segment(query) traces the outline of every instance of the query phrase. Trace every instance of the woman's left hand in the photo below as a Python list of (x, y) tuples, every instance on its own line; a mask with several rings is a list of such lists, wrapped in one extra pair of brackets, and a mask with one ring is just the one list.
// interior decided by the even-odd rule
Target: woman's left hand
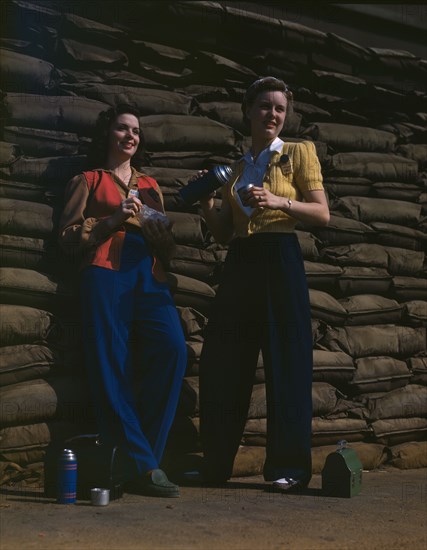
[(146, 220), (142, 225), (142, 231), (144, 236), (152, 247), (154, 252), (159, 255), (163, 259), (169, 259), (172, 257), (175, 247), (175, 242), (171, 231), (173, 223), (166, 224), (159, 220)]
[(253, 186), (248, 192), (248, 198), (246, 202), (247, 205), (253, 208), (266, 208), (274, 210), (279, 209), (284, 207), (286, 203), (286, 199), (273, 194), (269, 190), (262, 187)]

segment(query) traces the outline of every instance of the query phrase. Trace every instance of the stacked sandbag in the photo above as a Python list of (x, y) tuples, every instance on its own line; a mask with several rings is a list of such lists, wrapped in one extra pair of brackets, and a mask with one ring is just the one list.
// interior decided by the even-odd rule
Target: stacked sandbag
[[(313, 471), (320, 472), (325, 458), (339, 439), (346, 439), (356, 449), (365, 468), (374, 468), (389, 459), (397, 467), (419, 467), (426, 433), (425, 389), (427, 381), (426, 327), (427, 323), (426, 232), (426, 99), (423, 90), (426, 62), (407, 52), (361, 46), (335, 34), (217, 2), (146, 2), (138, 4), (138, 18), (133, 3), (122, 1), (119, 13), (95, 2), (69, 9), (13, 0), (9, 8), (10, 22), (2, 38), (2, 133), (0, 137), (0, 168), (2, 324), (1, 377), (6, 406), (2, 415), (2, 459), (19, 475), (41, 461), (47, 445), (71, 434), (95, 429), (82, 359), (77, 294), (71, 268), (56, 246), (56, 231), (65, 183), (85, 167), (88, 144), (98, 113), (123, 101), (139, 107), (146, 146), (142, 169), (160, 183), (178, 251), (171, 262), (168, 278), (183, 326), (188, 350), (188, 363), (180, 402), (165, 458), (171, 465), (194, 466), (200, 458), (198, 411), (198, 370), (204, 330), (228, 248), (214, 242), (198, 205), (183, 205), (178, 192), (198, 170), (235, 161), (249, 145), (248, 128), (243, 124), (240, 106), (246, 87), (258, 77), (270, 75), (285, 79), (297, 99), (288, 114), (282, 137), (291, 141), (313, 140), (320, 161), (331, 212), (330, 225), (321, 228), (296, 226), (310, 290), (314, 362)], [(260, 354), (249, 415), (233, 475), (261, 474), (266, 438), (265, 376)], [(22, 404), (30, 394), (28, 414)]]

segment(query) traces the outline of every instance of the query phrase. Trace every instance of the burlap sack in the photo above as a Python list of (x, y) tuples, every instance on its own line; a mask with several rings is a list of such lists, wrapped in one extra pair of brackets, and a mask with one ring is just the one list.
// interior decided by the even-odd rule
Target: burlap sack
[[(127, 33), (117, 25), (112, 27), (103, 22), (98, 20), (96, 11), (92, 13), (92, 18), (83, 17), (75, 13), (63, 13), (61, 19), (61, 35), (83, 40), (88, 43), (102, 44), (109, 45), (121, 42), (127, 37)], [(91, 12), (85, 9), (85, 14), (89, 15)]]
[(207, 317), (209, 310), (212, 300), (215, 296), (215, 292), (212, 287), (202, 281), (197, 280), (180, 274), (168, 273), (167, 276), (168, 282), (170, 286), (173, 298), (177, 306), (188, 307), (192, 307)]
[(372, 185), (372, 188), (374, 192), (378, 197), (386, 199), (403, 201), (416, 202), (421, 194), (422, 190), (420, 186), (414, 183), (403, 183), (390, 181), (392, 182), (377, 182)]
[(337, 279), (337, 286), (342, 295), (368, 294), (387, 295), (392, 283), (393, 278), (386, 269), (381, 268), (361, 267), (342, 267), (342, 272)]
[(325, 292), (314, 289), (309, 289), (311, 312), (312, 316), (334, 326), (343, 324), (346, 322), (347, 314), (346, 310), (342, 306), (334, 297)]
[(343, 197), (333, 202), (333, 211), (337, 212), (346, 217), (359, 220), (364, 223), (381, 222), (394, 224), (411, 227), (416, 227), (420, 220), (422, 209), (420, 205), (404, 201), (399, 201), (380, 198), (364, 197)]
[(214, 151), (218, 153), (226, 153), (240, 150), (238, 132), (222, 124), (204, 117), (177, 115), (152, 115), (139, 118), (149, 151)]
[(240, 446), (236, 455), (233, 467), (232, 477), (242, 477), (260, 475), (262, 474), (265, 457), (265, 448), (257, 446)]
[(427, 235), (422, 231), (389, 223), (375, 222), (370, 224), (374, 232), (373, 237), (373, 241), (379, 244), (395, 247), (418, 251), (422, 251), (427, 249)]
[(426, 334), (426, 329), (422, 327), (413, 328), (411, 327), (388, 325), (371, 325), (367, 326), (355, 326), (339, 327), (335, 328), (329, 327), (322, 339), (322, 344), (328, 349), (332, 351), (343, 351), (354, 358), (373, 356), (390, 356), (398, 358), (405, 358), (425, 350)]
[(128, 67), (129, 63), (128, 57), (122, 50), (108, 48), (97, 45), (91, 44), (68, 38), (61, 38), (56, 42), (57, 53), (68, 67), (81, 69), (88, 68), (92, 69), (101, 68), (108, 68), (110, 69)]
[(400, 322), (402, 318), (403, 308), (397, 301), (381, 296), (370, 294), (362, 294), (340, 299), (339, 302), (347, 312), (346, 325), (363, 325), (386, 324), (396, 324)]
[(73, 133), (42, 129), (13, 126), (8, 126), (4, 128), (4, 138), (19, 145), (26, 156), (45, 157), (67, 155), (75, 155), (79, 154), (79, 139), (77, 134)]
[(56, 350), (44, 345), (32, 344), (22, 344), (20, 345), (4, 346), (0, 347), (0, 386), (4, 386), (38, 378), (44, 377), (61, 366), (62, 362), (61, 354)]
[(143, 172), (156, 180), (162, 189), (168, 187), (179, 189), (181, 187), (187, 185), (190, 178), (196, 175), (196, 171), (192, 169), (167, 168), (163, 167), (161, 168), (153, 166), (147, 166), (143, 168)]
[(420, 385), (410, 384), (406, 386), (389, 392), (379, 399), (376, 400), (368, 405), (369, 411), (369, 418), (374, 421), (390, 418), (400, 418), (423, 417), (427, 417), (427, 387)]
[(346, 176), (366, 177), (372, 181), (406, 181), (411, 182), (416, 179), (418, 170), (418, 164), (414, 161), (397, 155), (380, 153), (366, 152), (361, 153), (357, 152), (352, 152), (348, 153), (340, 153), (336, 154), (331, 157), (331, 174), (335, 175)]
[[(23, 153), (21, 148), (18, 144), (10, 142), (4, 141), (0, 141), (0, 166), (8, 166), (15, 162)], [(7, 141), (7, 136), (3, 138)]]
[(44, 60), (26, 55), (7, 49), (0, 48), (0, 56), (2, 60), (0, 72), (0, 76), (2, 81), (2, 88), (6, 91), (11, 91), (44, 94), (48, 94), (53, 92), (59, 83), (59, 76), (58, 72), (52, 64)]
[(426, 326), (427, 322), (427, 301), (419, 300), (413, 300), (403, 304), (403, 313), (404, 319), (406, 323), (412, 326), (419, 326), (421, 325)]
[(355, 360), (356, 370), (353, 377), (348, 386), (351, 393), (380, 392), (389, 392), (397, 388), (402, 387), (407, 385), (411, 378), (411, 374), (405, 362), (390, 357), (379, 356), (375, 357), (367, 357)]
[(19, 426), (14, 426), (6, 427), (0, 430), (0, 461), (9, 461), (17, 463), (22, 467), (44, 459), (46, 448), (53, 442), (63, 441), (78, 434), (79, 430), (78, 425), (72, 422), (60, 421), (53, 421), (49, 422), (43, 422)]
[(1, 264), (5, 267), (15, 267), (27, 269), (46, 271), (47, 265), (47, 240), (13, 235), (0, 235), (0, 246)]
[[(225, 155), (212, 153), (211, 151), (190, 151), (152, 151), (146, 152), (145, 157), (147, 158), (147, 162), (159, 168), (182, 170), (193, 170), (193, 175), (199, 170), (208, 169), (216, 165), (229, 165), (242, 155), (240, 152), (230, 152)], [(140, 171), (144, 171), (143, 166)]]
[(77, 155), (73, 156), (45, 157), (40, 158), (26, 157), (22, 157), (16, 162), (8, 168), (0, 168), (0, 175), (8, 179), (13, 179), (19, 181), (27, 181), (33, 183), (42, 183), (46, 185), (50, 185), (54, 188), (61, 190), (70, 179), (77, 174), (87, 168), (87, 160), (85, 155)]
[(94, 100), (76, 96), (54, 96), (34, 95), (19, 93), (7, 93), (7, 105), (10, 113), (6, 122), (6, 126), (18, 126), (73, 132), (86, 136), (91, 135), (98, 116), (100, 112), (108, 109), (108, 105)]
[(308, 284), (310, 288), (316, 289), (324, 291), (329, 291), (336, 286), (337, 281), (343, 272), (342, 268), (318, 262), (306, 261), (304, 263), (305, 272)]
[(206, 116), (221, 123), (236, 129), (243, 134), (248, 134), (249, 130), (243, 122), (243, 117), (241, 109), (241, 105), (239, 102), (223, 101), (200, 102), (200, 113), (202, 116)]
[(194, 309), (190, 307), (182, 307), (178, 306), (177, 308), (186, 341), (191, 340), (199, 340), (202, 336), (202, 335), (207, 323), (207, 318), (199, 312)]
[(359, 196), (370, 196), (373, 185), (370, 179), (364, 178), (348, 176), (331, 176), (325, 173), (324, 186), (328, 193), (328, 196), (332, 197)]
[(139, 87), (115, 85), (116, 84), (97, 84), (87, 85), (79, 91), (81, 95), (91, 99), (97, 100), (112, 106), (122, 103), (131, 104), (138, 108), (142, 116), (161, 114), (190, 115), (194, 111), (195, 105), (192, 98), (182, 93), (177, 93), (172, 91), (155, 89), (145, 89), (143, 90)]
[(427, 356), (425, 351), (423, 356), (408, 358), (407, 362), (412, 374), (411, 383), (427, 385)]
[(314, 417), (312, 421), (312, 446), (331, 445), (343, 439), (347, 441), (361, 441), (367, 437), (369, 433), (369, 428), (365, 420), (361, 419), (347, 418), (329, 419)]
[(7, 386), (0, 388), (0, 396), (2, 404), (0, 411), (0, 425), (4, 427), (44, 422), (53, 419), (77, 422), (86, 421), (93, 416), (94, 411), (89, 395), (86, 380), (75, 377), (58, 377), (47, 380), (39, 379), (31, 380)]
[(398, 276), (392, 278), (392, 288), (394, 296), (400, 301), (405, 301), (416, 300), (427, 301), (427, 279), (423, 278), (407, 277)]
[(177, 91), (182, 92), (196, 99), (199, 103), (208, 102), (219, 102), (226, 101), (230, 99), (230, 94), (227, 89), (221, 86), (195, 84), (191, 84), (184, 87), (177, 90)]
[(427, 418), (422, 418), (413, 417), (409, 418), (393, 418), (377, 420), (371, 423), (371, 427), (376, 441), (379, 443), (390, 446), (396, 445), (407, 442), (416, 441), (421, 441), (425, 440), (427, 433)]
[(177, 245), (174, 258), (170, 261), (170, 268), (173, 272), (204, 281), (211, 284), (217, 283), (218, 279), (217, 275), (221, 266), (216, 257), (214, 251), (205, 250), (189, 246)]
[(245, 83), (250, 83), (257, 79), (257, 74), (250, 68), (225, 57), (209, 51), (199, 51), (194, 66), (196, 71), (201, 70), (204, 74), (209, 75), (207, 79), (208, 83), (215, 82), (221, 82), (222, 79), (230, 79), (239, 81)]
[(394, 246), (383, 246), (384, 249), (388, 255), (388, 270), (390, 274), (397, 275), (422, 276), (425, 272), (425, 251), (407, 250), (402, 248), (398, 248)]
[(167, 212), (167, 216), (173, 224), (172, 231), (176, 243), (187, 245), (204, 245), (206, 241), (207, 229), (206, 223), (200, 215), (182, 212)]
[(345, 386), (348, 381), (352, 379), (355, 370), (355, 366), (352, 358), (348, 355), (342, 352), (333, 352), (324, 350), (314, 349), (313, 352), (313, 380), (317, 382), (325, 382), (339, 388)]
[(340, 124), (324, 122), (317, 122), (304, 130), (303, 135), (307, 135), (317, 140), (325, 142), (331, 147), (337, 151), (351, 151), (386, 152), (391, 151), (395, 148), (396, 140), (396, 136), (390, 132), (386, 132), (372, 128), (345, 124)]
[(296, 230), (295, 232), (298, 238), (304, 260), (310, 260), (315, 261), (319, 258), (319, 253), (317, 247), (319, 240), (312, 234), (306, 231)]
[(155, 65), (162, 66), (167, 69), (181, 70), (190, 63), (191, 57), (191, 53), (185, 50), (167, 45), (140, 40), (132, 40), (132, 48), (135, 52), (138, 58)]
[(73, 304), (76, 300), (76, 296), (71, 287), (67, 286), (63, 281), (57, 281), (51, 276), (30, 269), (14, 268), (6, 268), (0, 268), (0, 286), (2, 289), (2, 302), (10, 304), (25, 306), (42, 309), (47, 311), (58, 312), (72, 308)]
[(412, 144), (399, 145), (396, 151), (398, 154), (410, 159), (417, 161), (420, 171), (424, 170), (427, 166), (427, 156), (425, 144), (411, 143)]
[(46, 311), (30, 307), (4, 304), (0, 304), (0, 340), (3, 346), (9, 346), (23, 344), (41, 344), (45, 343), (54, 344), (59, 344), (63, 343), (64, 335), (62, 324), (58, 318)]
[(391, 464), (397, 468), (404, 469), (423, 468), (427, 467), (427, 441), (414, 441), (412, 442), (405, 443), (398, 445), (392, 446), (390, 450), (391, 454)]
[(12, 180), (0, 179), (0, 199), (12, 199), (33, 202), (46, 202), (46, 195), (45, 197), (46, 190), (45, 186), (41, 184), (25, 182), (19, 182)]
[(387, 247), (376, 244), (371, 244), (361, 243), (342, 246), (333, 246), (322, 249), (320, 254), (322, 259), (339, 265), (342, 267), (349, 266), (372, 267), (387, 269), (390, 274), (395, 275), (417, 275), (422, 272), (424, 263), (425, 256), (423, 252), (411, 250), (406, 250), (401, 248)]
[(330, 112), (317, 106), (312, 104), (293, 100), (293, 109), (302, 115), (304, 120), (309, 122), (316, 121), (322, 121), (322, 122), (330, 120), (332, 116)]
[(330, 221), (327, 226), (315, 229), (315, 234), (321, 241), (323, 246), (329, 246), (351, 244), (367, 242), (374, 232), (371, 227), (357, 220), (331, 214)]
[(267, 422), (266, 418), (257, 418), (253, 419), (251, 418), (246, 421), (244, 430), (241, 441), (243, 445), (250, 446), (266, 446)]
[(185, 377), (198, 376), (199, 372), (200, 355), (202, 350), (203, 342), (201, 341), (186, 341), (187, 355), (187, 365), (185, 373)]
[(381, 245), (362, 243), (339, 246), (331, 246), (323, 248), (320, 253), (321, 259), (326, 262), (336, 264), (342, 267), (350, 266), (355, 267), (374, 267), (384, 269), (388, 269), (388, 255), (385, 249)]
[(52, 207), (46, 204), (28, 202), (28, 201), (9, 199), (1, 199), (0, 204), (0, 209), (1, 213), (0, 220), (0, 229), (2, 234), (25, 236), (35, 238), (42, 238), (49, 237), (53, 229), (53, 220), (52, 222), (53, 211)]

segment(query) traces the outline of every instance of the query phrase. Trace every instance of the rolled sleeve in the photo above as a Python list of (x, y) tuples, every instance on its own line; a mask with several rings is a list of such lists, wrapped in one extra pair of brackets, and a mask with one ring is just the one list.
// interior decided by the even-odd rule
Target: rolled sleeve
[(83, 174), (81, 174), (71, 179), (66, 188), (64, 199), (65, 204), (59, 224), (59, 242), (66, 253), (73, 254), (97, 247), (102, 242), (110, 236), (112, 232), (107, 223), (106, 219), (99, 219), (91, 217), (85, 218), (85, 212), (89, 196), (89, 191), (87, 181)]

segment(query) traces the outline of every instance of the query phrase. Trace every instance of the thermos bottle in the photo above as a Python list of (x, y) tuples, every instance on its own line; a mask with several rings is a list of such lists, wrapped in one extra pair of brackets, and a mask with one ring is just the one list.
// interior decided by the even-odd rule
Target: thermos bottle
[(57, 503), (64, 504), (72, 504), (76, 502), (77, 484), (77, 458), (73, 450), (69, 449), (64, 449), (61, 453), (59, 459), (57, 477)]
[(184, 202), (188, 205), (192, 205), (202, 198), (210, 194), (217, 189), (228, 182), (232, 173), (232, 169), (226, 165), (217, 165), (197, 179), (191, 182), (179, 190), (179, 193)]

